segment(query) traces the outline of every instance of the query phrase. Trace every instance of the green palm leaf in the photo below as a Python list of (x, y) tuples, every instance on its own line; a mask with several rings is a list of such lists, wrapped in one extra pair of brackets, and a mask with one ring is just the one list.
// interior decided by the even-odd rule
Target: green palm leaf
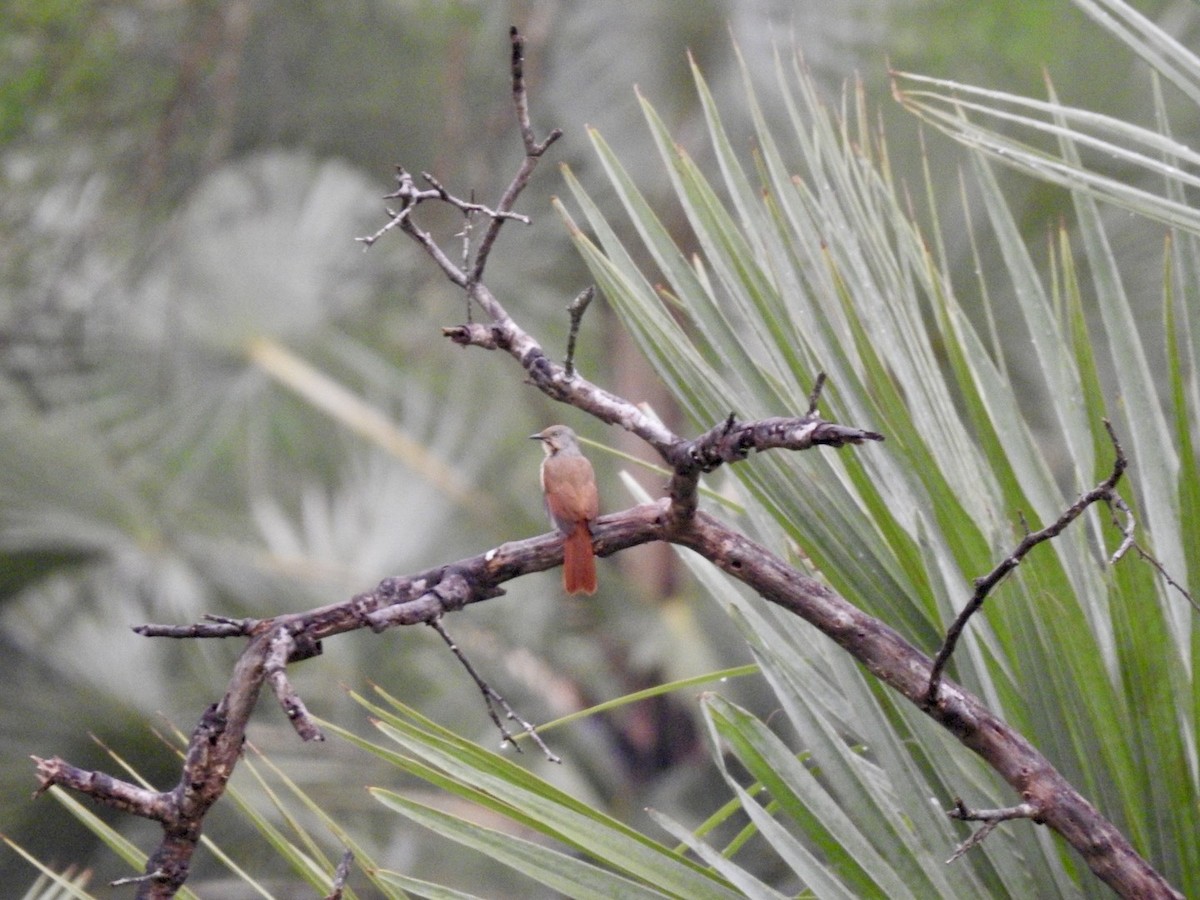
[[(1022, 515), (1033, 528), (1051, 521), (1112, 465), (1100, 417), (1111, 416), (1134, 461), (1127, 491), (1143, 541), (1177, 580), (1188, 576), (1178, 502), (1194, 503), (1194, 472), (1181, 466), (1172, 430), (1184, 427), (1193, 390), (1178, 389), (1169, 414), (1096, 201), (1111, 198), (1085, 177), (1082, 153), (1109, 148), (1079, 130), (1083, 125), (1125, 142), (1124, 162), (1142, 160), (1179, 195), (1191, 182), (1152, 160), (1167, 151), (1186, 163), (1191, 153), (1163, 135), (981, 90), (938, 101), (903, 93), (901, 98), (972, 147), (987, 149), (968, 117), (1016, 103), (1029, 127), (1037, 110), (1070, 178), (1090, 294), (1083, 294), (1074, 248), (1063, 240), (1051, 274), (1039, 270), (1020, 238), (998, 183), (981, 154), (972, 154), (968, 168), (988, 218), (974, 245), (998, 246), (1015, 312), (1032, 341), (1022, 374), (1036, 389), (1018, 393), (992, 339), (977, 332), (949, 271), (932, 259), (874, 136), (825, 110), (802, 67), (779, 62), (778, 88), (790, 117), (782, 126), (767, 122), (748, 88), (755, 176), (749, 175), (698, 72), (697, 81), (718, 171), (710, 182), (645, 103), (647, 119), (680, 208), (701, 252), (686, 266), (613, 151), (596, 135), (596, 149), (621, 197), (628, 230), (602, 215), (577, 180), (567, 180), (596, 244), (576, 225), (571, 233), (612, 303), (700, 429), (733, 410), (744, 416), (796, 412), (817, 367), (831, 373), (830, 414), (887, 433), (888, 444), (852, 454), (758, 457), (736, 469), (746, 494), (746, 524), (773, 541), (778, 527), (851, 601), (885, 618), (932, 652), (950, 616), (968, 597), (972, 579), (987, 572), (1019, 540)], [(1029, 736), (1130, 834), (1140, 849), (1186, 890), (1196, 876), (1188, 840), (1196, 816), (1190, 608), (1156, 572), (1130, 557), (1106, 573), (1105, 560), (1120, 539), (1102, 511), (1092, 509), (1054, 544), (1037, 549), (975, 619), (955, 659), (956, 675)], [(855, 687), (855, 701), (808, 707), (820, 671), (845, 669), (799, 639), (785, 652), (771, 649), (788, 622), (729, 602), (803, 743), (768, 757), (763, 729), (717, 700), (705, 706), (715, 738), (743, 761), (829, 870), (828, 888), (888, 896), (901, 884), (921, 896), (1020, 896), (1048, 884), (1065, 896), (1090, 887), (1089, 877), (1035, 829), (1007, 828), (1002, 839), (943, 869), (957, 837), (929, 797), (946, 807), (960, 793), (976, 805), (1006, 805), (1007, 789), (930, 729), (921, 716), (871, 685)], [(778, 763), (807, 750), (856, 830), (830, 835), (830, 801), (779, 782)], [(877, 765), (847, 751), (849, 736), (870, 733), (886, 752)], [(879, 849), (904, 848), (867, 872), (870, 854), (841, 852), (861, 838)], [(1045, 157), (1007, 145), (1002, 157), (1046, 176)], [(648, 252), (666, 282), (655, 291), (630, 261)], [(781, 834), (771, 841), (794, 868), (802, 859)], [(1171, 203), (1139, 204), (1137, 211), (1164, 220)], [(1173, 347), (1196, 346), (1172, 317)], [(822, 894), (806, 860), (801, 882)], [(1173, 776), (1154, 778), (1152, 759), (1162, 760)], [(885, 795), (876, 788), (880, 779), (899, 779)], [(861, 98), (852, 122), (869, 121)], [(1169, 221), (1188, 229), (1190, 211)], [(897, 822), (922, 822), (910, 836)], [(1088, 331), (1086, 308), (1100, 314)]]

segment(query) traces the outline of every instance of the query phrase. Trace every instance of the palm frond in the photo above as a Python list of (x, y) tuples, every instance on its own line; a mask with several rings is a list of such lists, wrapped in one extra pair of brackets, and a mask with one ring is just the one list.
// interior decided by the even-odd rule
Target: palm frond
[[(990, 570), (1029, 528), (1051, 521), (1112, 465), (1100, 418), (1111, 417), (1134, 460), (1127, 491), (1141, 540), (1173, 578), (1188, 583), (1179, 504), (1193, 489), (1194, 469), (1182, 466), (1173, 431), (1190, 420), (1191, 385), (1177, 384), (1170, 416), (1160, 400), (1163, 381), (1149, 366), (1148, 338), (1123, 284), (1122, 269), (1095, 203), (1109, 198), (1085, 172), (1083, 153), (1109, 149), (1095, 134), (1124, 142), (1123, 162), (1139, 162), (1173, 186), (1164, 203), (1125, 203), (1144, 215), (1192, 230), (1191, 212), (1168, 212), (1192, 183), (1183, 171), (1154, 161), (1168, 151), (1181, 164), (1192, 154), (1166, 136), (1042, 103), (975, 90), (939, 100), (949, 112), (935, 114), (932, 98), (901, 98), (976, 150), (992, 150), (967, 118), (1016, 107), (1011, 123), (1032, 127), (1039, 112), (1074, 200), (1084, 270), (1065, 237), (1054, 254), (1055, 271), (1040, 271), (1023, 243), (985, 153), (971, 153), (967, 177), (983, 199), (987, 225), (972, 240), (998, 248), (1007, 282), (991, 291), (1008, 295), (1033, 346), (1020, 391), (990, 337), (977, 331), (951, 271), (935, 259), (888, 167), (861, 96), (848, 122), (825, 108), (802, 67), (779, 59), (777, 84), (790, 118), (782, 125), (765, 121), (748, 87), (753, 178), (696, 73), (718, 171), (709, 180), (643, 104), (682, 216), (700, 250), (688, 266), (612, 151), (596, 136), (595, 145), (623, 202), (628, 230), (603, 217), (577, 180), (568, 182), (590, 232), (571, 222), (574, 240), (616, 309), (699, 428), (735, 409), (745, 417), (802, 410), (806, 384), (820, 367), (832, 376), (828, 404), (834, 416), (884, 431), (889, 441), (875, 452), (760, 457), (736, 469), (747, 496), (747, 522), (763, 528), (764, 514), (852, 601), (900, 627), (931, 652), (974, 579)], [(1196, 877), (1187, 840), (1195, 815), (1196, 770), (1190, 608), (1156, 571), (1131, 557), (1107, 566), (1121, 533), (1093, 508), (1069, 533), (1027, 558), (974, 622), (955, 660), (956, 675), (1034, 740), (1113, 817), (1166, 875), (1185, 887)], [(903, 842), (896, 821), (923, 821), (916, 833), (954, 844), (952, 829), (928, 802), (974, 791), (1002, 806), (1004, 790), (972, 761), (959, 759), (918, 715), (872, 688), (857, 687), (857, 701), (801, 714), (788, 701), (813, 693), (814, 672), (840, 668), (804, 640), (790, 650), (810, 668), (782, 681), (782, 652), (769, 653), (768, 637), (788, 627), (772, 616), (753, 617), (729, 601), (803, 742), (858, 828), (883, 847), (904, 846), (906, 859), (935, 859), (939, 851)], [(1008, 829), (1006, 843), (950, 870), (970, 884), (929, 883), (927, 867), (896, 869), (902, 882), (924, 895), (1023, 895), (1031, 886), (1012, 874), (1023, 869), (1068, 896), (1089, 878), (1032, 830)], [(886, 812), (843, 745), (868, 730), (882, 747), (896, 730), (905, 735), (877, 770), (901, 781)], [(1033, 174), (1047, 176), (1046, 152), (1016, 147), (989, 131), (986, 138)], [(843, 883), (863, 885), (862, 860), (827, 856), (824, 861)], [(1181, 799), (1168, 800), (1150, 758), (1166, 759)], [(819, 847), (826, 818), (813, 813), (793, 826)], [(630, 262), (648, 252), (663, 282), (656, 286)], [(1174, 347), (1195, 347), (1177, 312), (1171, 319)], [(852, 721), (829, 709), (854, 709)], [(1180, 359), (1174, 372), (1192, 377)]]

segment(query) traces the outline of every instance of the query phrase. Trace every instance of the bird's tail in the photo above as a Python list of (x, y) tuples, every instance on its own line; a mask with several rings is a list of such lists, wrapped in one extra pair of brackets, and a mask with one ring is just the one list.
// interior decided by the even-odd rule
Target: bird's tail
[(590, 530), (586, 521), (579, 521), (571, 533), (565, 538), (564, 545), (563, 581), (565, 591), (569, 594), (583, 593), (589, 595), (595, 593), (597, 586), (595, 559)]

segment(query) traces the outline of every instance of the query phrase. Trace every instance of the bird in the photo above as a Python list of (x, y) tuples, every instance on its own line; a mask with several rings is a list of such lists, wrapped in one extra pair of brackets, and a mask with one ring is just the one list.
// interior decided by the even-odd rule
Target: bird
[(590, 525), (599, 512), (599, 499), (592, 465), (580, 450), (575, 432), (567, 425), (553, 425), (529, 437), (541, 442), (545, 455), (541, 467), (541, 482), (547, 510), (554, 525), (563, 535), (563, 586), (568, 594), (594, 594), (597, 588), (595, 558)]

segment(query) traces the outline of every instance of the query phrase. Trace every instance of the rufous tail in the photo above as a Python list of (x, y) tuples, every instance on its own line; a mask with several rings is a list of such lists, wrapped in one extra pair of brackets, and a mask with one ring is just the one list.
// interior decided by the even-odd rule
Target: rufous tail
[(563, 582), (565, 591), (569, 594), (583, 593), (589, 595), (595, 593), (597, 586), (595, 559), (590, 531), (586, 521), (579, 521), (572, 532), (565, 538), (564, 547)]

